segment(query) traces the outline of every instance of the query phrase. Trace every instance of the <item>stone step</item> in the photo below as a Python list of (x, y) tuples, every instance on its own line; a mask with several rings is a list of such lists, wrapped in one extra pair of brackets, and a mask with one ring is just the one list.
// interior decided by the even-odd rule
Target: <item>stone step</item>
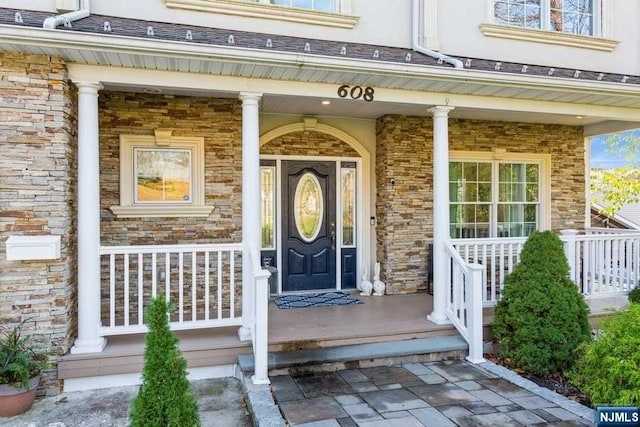
[[(336, 346), (305, 350), (269, 352), (268, 369), (272, 370), (321, 364), (330, 364), (390, 358), (402, 358), (410, 356), (416, 356), (434, 354), (445, 354), (455, 352), (465, 352), (469, 349), (467, 342), (459, 335), (384, 342)], [(252, 354), (238, 355), (238, 365), (243, 372), (254, 371), (254, 358)]]

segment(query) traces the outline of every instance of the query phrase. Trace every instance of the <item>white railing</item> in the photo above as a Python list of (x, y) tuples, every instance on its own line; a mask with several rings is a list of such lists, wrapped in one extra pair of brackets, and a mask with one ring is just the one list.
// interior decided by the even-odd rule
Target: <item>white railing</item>
[[(640, 232), (633, 230), (601, 229), (586, 229), (582, 235), (576, 230), (563, 230), (560, 237), (563, 242), (570, 269), (570, 276), (585, 297), (627, 293), (637, 285), (640, 279)], [(485, 266), (485, 273), (483, 276), (482, 299), (484, 307), (495, 305), (502, 295), (505, 276), (512, 272), (520, 258), (520, 254), (526, 238), (513, 238), (456, 239), (451, 242), (465, 263), (477, 263)]]
[(482, 296), (483, 306), (490, 306), (495, 305), (501, 296), (505, 277), (513, 271), (520, 258), (520, 253), (527, 238), (484, 238), (480, 239), (458, 239), (452, 240), (452, 244), (456, 249), (465, 263), (475, 263), (485, 266), (485, 273), (482, 278), (483, 282), (482, 291)]
[(571, 270), (571, 278), (578, 286), (581, 292), (586, 296), (621, 294), (627, 293), (637, 286), (640, 278), (640, 233), (632, 231), (625, 233), (620, 232), (588, 234), (579, 235), (573, 230), (563, 230), (562, 239), (565, 243), (565, 251)]
[(264, 270), (259, 262), (260, 258), (260, 253), (255, 246), (250, 246), (248, 253), (252, 270), (252, 276), (255, 282), (254, 295), (254, 317), (252, 327), (252, 339), (254, 354), (254, 374), (251, 379), (254, 384), (270, 384), (268, 377), (268, 317), (269, 287), (268, 280), (271, 274), (268, 270)]
[(625, 234), (636, 233), (640, 234), (639, 230), (612, 228), (594, 227), (590, 227), (585, 229), (585, 234), (593, 234), (597, 235), (604, 234)]
[(484, 361), (483, 354), (483, 307), (482, 300), (483, 278), (485, 267), (476, 263), (471, 264), (464, 261), (456, 249), (450, 243), (445, 244), (447, 262), (450, 267), (447, 272), (446, 311), (446, 315), (469, 345), (469, 355), (467, 359), (473, 363), (480, 363)]
[(170, 327), (175, 330), (242, 325), (242, 315), (237, 304), (241, 288), (237, 283), (242, 253), (242, 244), (189, 244), (185, 245), (116, 246), (100, 248), (101, 262), (102, 292), (101, 316), (103, 324), (101, 330), (102, 336), (145, 332), (144, 311), (150, 299), (162, 293), (177, 309), (170, 317)]

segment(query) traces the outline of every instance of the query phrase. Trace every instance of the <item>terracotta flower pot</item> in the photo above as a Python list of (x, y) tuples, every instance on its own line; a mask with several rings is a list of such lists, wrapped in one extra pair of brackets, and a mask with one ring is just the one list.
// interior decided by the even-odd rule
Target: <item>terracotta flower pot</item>
[(25, 389), (6, 384), (0, 384), (0, 417), (10, 417), (21, 414), (30, 409), (36, 396), (37, 387), (40, 381), (40, 377), (38, 376), (33, 378), (29, 382), (29, 387), (26, 391)]

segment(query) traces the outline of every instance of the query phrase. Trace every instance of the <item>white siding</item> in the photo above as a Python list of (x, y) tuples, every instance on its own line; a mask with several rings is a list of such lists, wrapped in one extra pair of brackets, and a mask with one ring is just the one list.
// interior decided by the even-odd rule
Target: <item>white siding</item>
[[(495, 60), (564, 67), (582, 70), (589, 70), (636, 75), (640, 74), (640, 28), (637, 23), (640, 12), (640, 3), (636, 0), (612, 0), (611, 38), (621, 42), (613, 52), (604, 52), (587, 49), (554, 45), (544, 43), (514, 40), (483, 36), (478, 26), (487, 22), (487, 0), (470, 0), (452, 1), (440, 0), (438, 23), (441, 49), (444, 53), (466, 57), (494, 59)], [(464, 8), (459, 4), (465, 2)]]

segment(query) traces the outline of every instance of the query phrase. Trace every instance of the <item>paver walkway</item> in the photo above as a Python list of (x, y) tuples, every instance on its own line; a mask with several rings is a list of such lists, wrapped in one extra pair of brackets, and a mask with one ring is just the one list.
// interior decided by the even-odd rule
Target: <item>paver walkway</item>
[(591, 424), (551, 402), (471, 364), (461, 360), (397, 366), (364, 368), (323, 373), (275, 376), (271, 377), (273, 393), (281, 410), (289, 423), (294, 426), (313, 427), (361, 426), (366, 427), (460, 426), (464, 427), (479, 426), (587, 426)]

